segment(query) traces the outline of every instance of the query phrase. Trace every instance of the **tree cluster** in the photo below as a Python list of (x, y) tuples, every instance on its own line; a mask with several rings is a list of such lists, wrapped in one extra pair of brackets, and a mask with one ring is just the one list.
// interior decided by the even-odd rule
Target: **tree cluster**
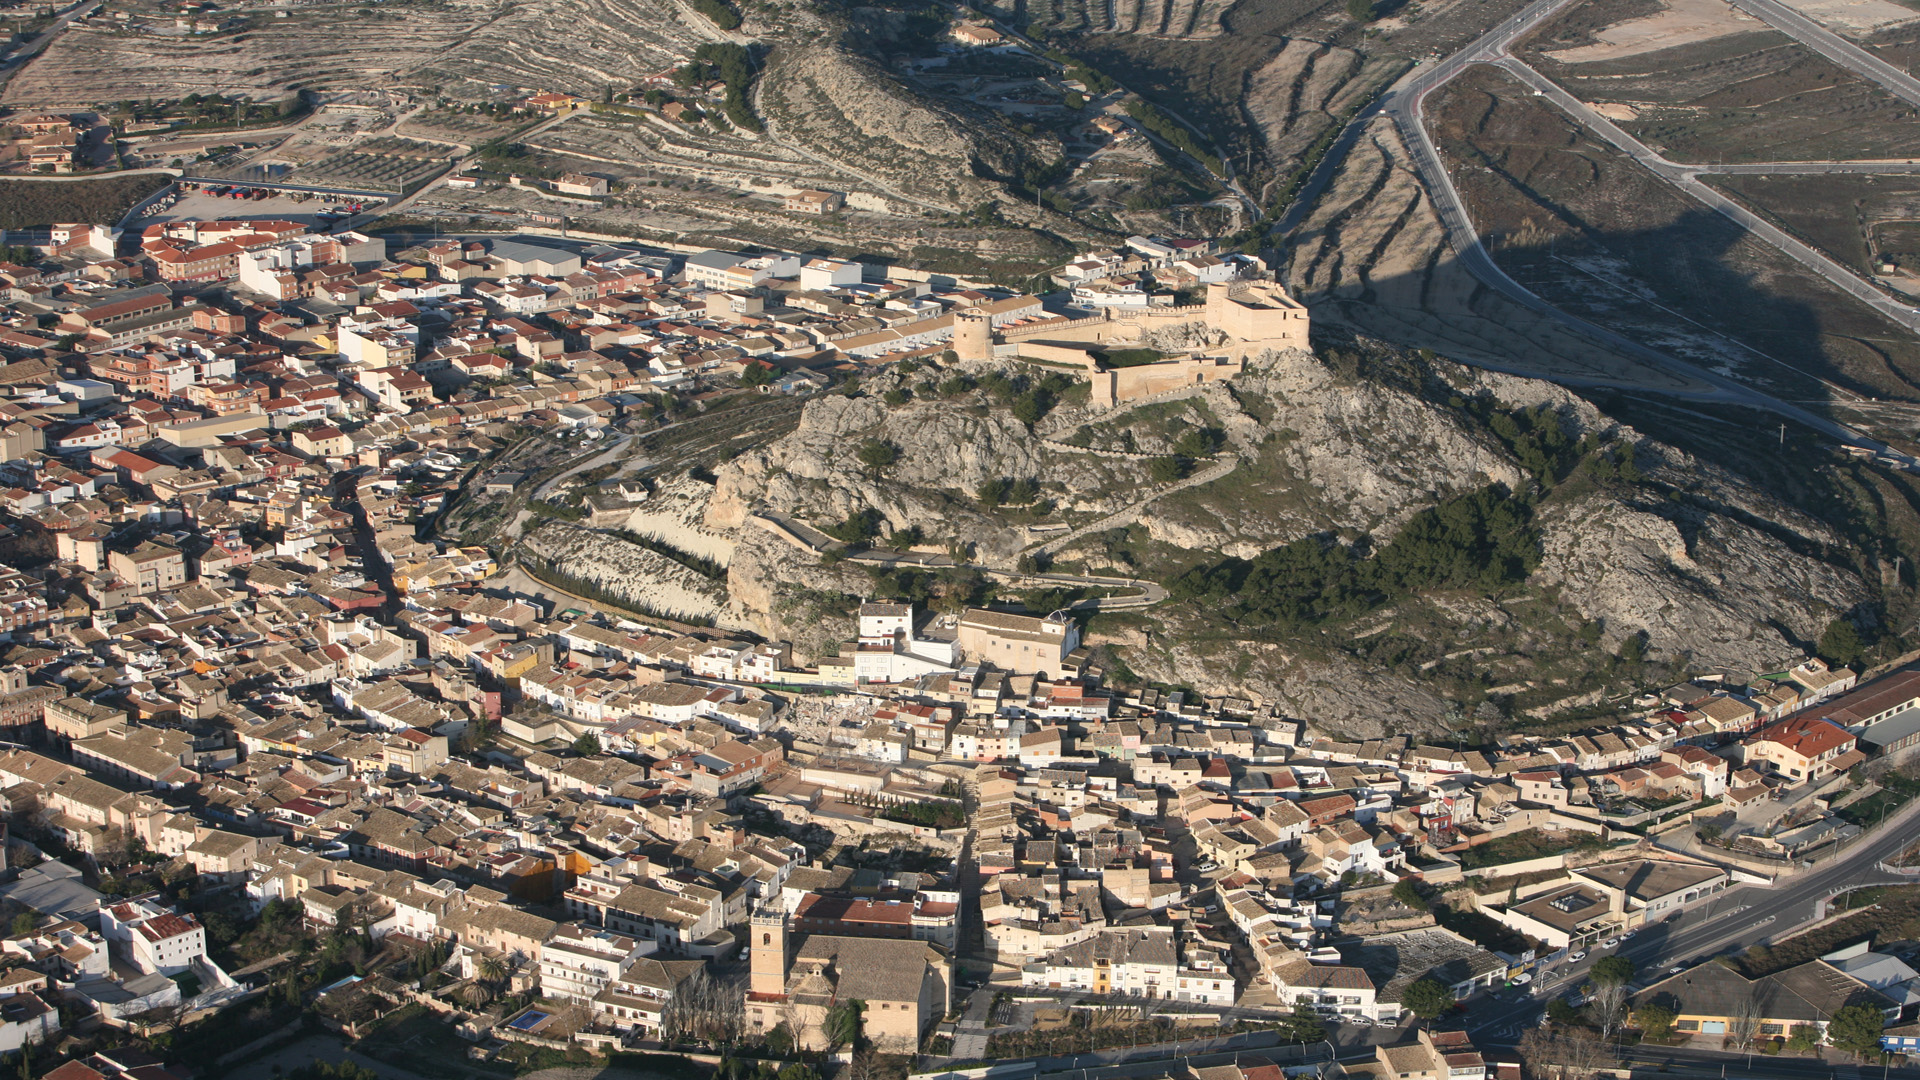
[(1168, 583), (1171, 596), (1219, 611), (1245, 629), (1288, 632), (1358, 615), (1399, 597), (1441, 590), (1490, 591), (1522, 583), (1540, 561), (1540, 541), (1530, 502), (1496, 485), (1454, 498), (1416, 514), (1391, 541), (1369, 554), (1365, 538), (1348, 545), (1323, 537), (1307, 537), (1248, 560), (1232, 557), (1190, 568)]
[(741, 16), (732, 6), (720, 0), (692, 0), (692, 5), (695, 10), (709, 18), (719, 29), (731, 31), (741, 26)]
[(821, 527), (821, 531), (830, 537), (843, 543), (851, 545), (865, 544), (878, 536), (883, 517), (871, 508), (863, 508), (850, 514), (840, 522)]
[[(752, 54), (747, 47), (736, 43), (705, 43), (695, 51), (695, 62), (704, 65), (725, 84), (724, 110), (729, 120), (737, 127), (757, 133), (764, 129), (764, 125), (747, 104), (746, 95), (753, 78)], [(723, 8), (737, 25), (740, 17), (719, 0), (696, 0), (696, 8), (712, 16), (700, 4), (707, 3)], [(728, 29), (720, 19), (716, 18), (717, 23)]]
[(1010, 481), (1004, 478), (992, 478), (982, 483), (976, 490), (976, 496), (984, 509), (993, 510), (1003, 505), (1023, 506), (1033, 504), (1040, 499), (1040, 488), (1037, 482), (1029, 477)]
[(1158, 107), (1143, 100), (1127, 102), (1125, 109), (1129, 116), (1154, 135), (1202, 163), (1210, 172), (1218, 174), (1223, 170), (1219, 158), (1201, 144), (1191, 132)]

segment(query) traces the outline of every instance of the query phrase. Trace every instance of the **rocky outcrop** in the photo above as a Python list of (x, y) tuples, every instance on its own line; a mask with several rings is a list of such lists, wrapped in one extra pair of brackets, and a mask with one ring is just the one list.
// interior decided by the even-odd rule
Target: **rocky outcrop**
[[(1483, 431), (1411, 393), (1370, 383), (1340, 380), (1308, 354), (1293, 352), (1264, 356), (1242, 378), (1205, 396), (1209, 408), (1247, 463), (1232, 479), (1194, 498), (1154, 506), (1141, 520), (1153, 538), (1196, 552), (1218, 552), (1246, 558), (1313, 532), (1342, 531), (1391, 535), (1408, 516), (1445, 497), (1497, 482), (1516, 489), (1526, 477), (1504, 450)], [(1493, 387), (1463, 386), (1469, 393)]]
[[(888, 408), (878, 396), (846, 397), (822, 397), (808, 404), (798, 428), (780, 441), (738, 457), (720, 470), (705, 521), (712, 528), (738, 528), (757, 506), (818, 525), (830, 525), (866, 508), (883, 515), (886, 533), (918, 526), (931, 537), (964, 537), (986, 561), (1008, 560), (1029, 542), (1025, 529), (1002, 516), (981, 511), (973, 497), (982, 484), (993, 479), (1036, 479), (1062, 512), (1108, 513), (1121, 507), (1144, 473), (1144, 462), (1112, 459), (1051, 447), (1005, 410), (984, 407), (977, 395), (961, 401), (928, 400), (899, 409)], [(868, 439), (890, 443), (899, 451), (897, 461), (878, 475), (858, 461), (858, 447)], [(876, 393), (888, 386), (884, 380), (875, 385)]]
[[(1433, 362), (1392, 381), (1339, 375), (1304, 352), (1257, 357), (1245, 376), (1099, 412), (1063, 404), (1030, 429), (978, 392), (950, 399), (929, 394), (928, 376), (881, 375), (861, 397), (825, 396), (809, 403), (795, 431), (720, 468), (703, 527), (737, 538), (728, 579), (731, 617), (773, 638), (808, 637), (810, 649), (827, 649), (850, 625), (829, 610), (872, 587), (865, 571), (822, 565), (748, 522), (756, 510), (819, 527), (871, 507), (892, 531), (918, 525), (930, 542), (971, 541), (981, 561), (1004, 565), (1060, 532), (1138, 506), (1129, 542), (1145, 561), (1130, 572), (1163, 578), (1224, 554), (1247, 557), (1313, 533), (1390, 539), (1415, 512), (1490, 483), (1525, 490), (1533, 478), (1461, 400), (1488, 395), (1510, 408), (1551, 407), (1568, 433), (1614, 447), (1633, 445), (1642, 484), (1563, 483), (1536, 506), (1543, 558), (1521, 595), (1493, 598), (1463, 595), (1423, 596), (1302, 640), (1224, 640), (1205, 614), (1166, 603), (1122, 631), (1097, 624), (1091, 643), (1112, 645), (1138, 675), (1205, 691), (1250, 695), (1354, 736), (1437, 728), (1460, 711), (1456, 696), (1424, 675), (1444, 664), (1473, 664), (1499, 693), (1530, 693), (1529, 709), (1567, 708), (1594, 698), (1578, 667), (1603, 671), (1627, 635), (1645, 634), (1650, 654), (1688, 670), (1761, 671), (1794, 658), (1832, 618), (1870, 600), (1872, 591), (1846, 564), (1842, 536), (1740, 479), (1625, 427), (1556, 385)], [(1215, 428), (1239, 466), (1223, 478), (1184, 490), (1148, 479), (1149, 463), (1192, 426)], [(1033, 477), (1057, 507), (1041, 520), (982, 507), (973, 494), (987, 479)], [(1382, 666), (1367, 659), (1369, 640), (1412, 633), (1433, 660)], [(1102, 570), (1113, 537), (1098, 529), (1057, 553), (1058, 561)], [(869, 438), (893, 444), (898, 461), (875, 474), (856, 455)], [(893, 409), (879, 395), (912, 382), (918, 396)], [(1560, 670), (1554, 650), (1598, 650)]]
[(1801, 543), (1834, 539), (1812, 521), (1796, 522), (1807, 529), (1781, 532), (1689, 505), (1665, 516), (1619, 503), (1596, 500), (1548, 509), (1542, 515), (1544, 556), (1533, 583), (1557, 588), (1567, 603), (1601, 625), (1608, 641), (1643, 632), (1654, 648), (1684, 654), (1699, 668), (1757, 672), (1791, 658), (1801, 643), (1815, 641), (1830, 620), (1869, 598), (1868, 590), (1857, 575), (1790, 547), (1783, 535)]

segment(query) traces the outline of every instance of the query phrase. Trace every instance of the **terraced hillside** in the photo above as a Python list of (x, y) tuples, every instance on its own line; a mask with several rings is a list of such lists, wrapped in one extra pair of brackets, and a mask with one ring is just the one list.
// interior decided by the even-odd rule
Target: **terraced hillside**
[(830, 163), (816, 161), (772, 139), (754, 137), (732, 130), (722, 132), (709, 125), (678, 125), (659, 117), (599, 116), (581, 113), (529, 140), (529, 147), (610, 167), (610, 175), (642, 181), (684, 177), (741, 189), (766, 183), (768, 177), (778, 176), (789, 189), (838, 188), (848, 177)]
[(259, 99), (281, 97), (290, 89), (430, 88), (457, 97), (478, 97), (495, 84), (543, 88), (596, 96), (610, 83), (630, 84), (682, 60), (698, 43), (724, 37), (710, 21), (674, 0), (535, 0), (400, 0), (375, 7), (351, 4), (299, 7), (283, 18), (251, 14), (246, 29), (205, 36), (186, 37), (129, 31), (103, 25), (75, 25), (10, 82), (2, 99), (6, 104), (67, 105), (201, 93), (239, 94)]
[[(1434, 0), (1421, 4), (1381, 3), (1387, 16), (1363, 28), (1334, 0), (1242, 0), (1221, 13), (1215, 26), (1208, 7), (1189, 32), (1165, 34), (1154, 19), (1135, 20), (1128, 0), (1052, 0), (1044, 10), (1025, 0), (1027, 14), (1038, 30), (1087, 63), (1201, 128), (1246, 179), (1245, 187), (1269, 203), (1277, 182), (1290, 180), (1329, 131), (1393, 80), (1417, 54), (1455, 48), (1516, 10), (1524, 0)], [(1064, 17), (1057, 27), (1042, 20), (1052, 14)], [(1138, 0), (1151, 12), (1151, 0)]]
[(788, 47), (776, 49), (758, 85), (757, 105), (771, 132), (803, 157), (834, 164), (885, 194), (926, 200), (940, 209), (958, 211), (976, 206), (996, 189), (979, 175), (1015, 176), (1027, 160), (1053, 161), (1062, 154), (1057, 140), (1044, 134), (1021, 138), (993, 114), (949, 101), (924, 98), (907, 92), (898, 80), (868, 58), (834, 47)]
[(495, 3), (475, 3), (430, 11), (401, 3), (374, 15), (372, 9), (345, 5), (302, 8), (286, 18), (251, 17), (247, 29), (207, 36), (183, 37), (115, 29), (105, 25), (76, 24), (10, 80), (0, 101), (15, 106), (78, 106), (121, 99), (170, 98), (193, 94), (236, 94), (258, 100), (279, 99), (295, 88), (359, 89), (383, 87), (403, 79), (425, 60), (455, 49), (500, 9)]
[(1397, 57), (1365, 56), (1353, 49), (1293, 38), (1267, 63), (1248, 77), (1245, 108), (1262, 140), (1265, 156), (1273, 162), (1288, 163), (1302, 160), (1316, 143), (1377, 93), (1379, 89), (1405, 66)]
[(1023, 20), (1034, 29), (1055, 32), (1122, 33), (1177, 37), (1213, 37), (1225, 32), (1225, 15), (1234, 5), (1233, 0), (1019, 0), (994, 6), (1007, 17)]

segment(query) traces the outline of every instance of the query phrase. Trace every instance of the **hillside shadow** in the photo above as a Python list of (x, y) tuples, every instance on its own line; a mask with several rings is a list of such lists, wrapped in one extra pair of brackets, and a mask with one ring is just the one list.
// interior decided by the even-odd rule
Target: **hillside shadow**
[[(1763, 282), (1760, 272), (1737, 266), (1735, 247), (1746, 234), (1709, 209), (1694, 209), (1659, 227), (1624, 231), (1599, 228), (1508, 174), (1500, 177), (1528, 199), (1527, 219), (1549, 218), (1563, 235), (1547, 238), (1542, 228), (1505, 231), (1480, 227), (1495, 263), (1517, 284), (1564, 313), (1624, 337), (1666, 358), (1662, 363), (1592, 338), (1594, 347), (1685, 376), (1689, 367), (1713, 371), (1758, 391), (1816, 411), (1850, 393), (1870, 398), (1909, 397), (1920, 401), (1920, 340), (1826, 282), (1790, 291)], [(1343, 319), (1370, 334), (1489, 366), (1573, 382), (1591, 390), (1644, 388), (1633, 378), (1606, 376), (1541, 354), (1500, 355), (1492, 343), (1480, 357), (1461, 347), (1462, 339), (1479, 339), (1475, 322), (1512, 314), (1499, 309), (1519, 305), (1480, 281), (1470, 300), (1451, 311), (1427, 307), (1437, 289), (1425, 269), (1378, 277), (1366, 274), (1361, 295), (1304, 294), (1310, 306), (1337, 306)], [(1421, 332), (1421, 321), (1458, 319), (1458, 333)], [(1387, 298), (1419, 296), (1417, 312), (1387, 302)], [(1458, 262), (1447, 272), (1468, 274)]]

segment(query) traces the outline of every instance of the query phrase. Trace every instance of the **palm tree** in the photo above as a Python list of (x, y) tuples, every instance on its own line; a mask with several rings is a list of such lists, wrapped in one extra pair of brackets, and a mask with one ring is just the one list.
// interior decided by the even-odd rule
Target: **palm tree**
[(474, 969), (479, 984), (485, 988), (490, 999), (507, 977), (510, 969), (503, 958), (491, 955), (481, 955), (475, 960)]

